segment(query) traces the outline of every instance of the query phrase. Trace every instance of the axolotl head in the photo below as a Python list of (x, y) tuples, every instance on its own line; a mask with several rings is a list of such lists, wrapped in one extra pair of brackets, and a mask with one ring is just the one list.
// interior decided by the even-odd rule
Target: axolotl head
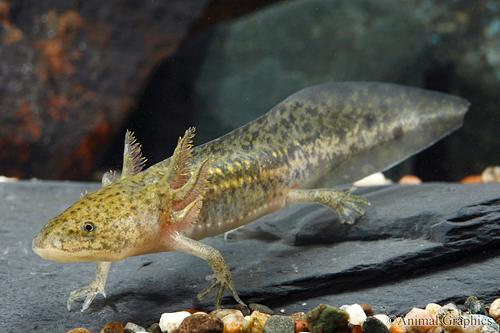
[(85, 195), (60, 214), (52, 219), (45, 225), (34, 239), (32, 245), (34, 252), (43, 258), (61, 262), (102, 261), (113, 261), (135, 254), (131, 252), (144, 250), (145, 243), (151, 242), (150, 235), (155, 234), (154, 225), (150, 222), (158, 220), (158, 197), (155, 193), (142, 190), (134, 191), (127, 186), (127, 182), (117, 182), (119, 183), (103, 187), (95, 192)]

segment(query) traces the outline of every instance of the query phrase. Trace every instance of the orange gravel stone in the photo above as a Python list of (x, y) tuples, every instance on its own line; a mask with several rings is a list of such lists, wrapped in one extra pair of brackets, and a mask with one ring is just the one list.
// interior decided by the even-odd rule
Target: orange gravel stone
[(399, 184), (404, 185), (417, 185), (422, 183), (421, 179), (418, 177), (414, 175), (405, 175), (399, 179)]
[(105, 324), (103, 328), (101, 329), (100, 333), (124, 333), (124, 327), (122, 323), (118, 322), (111, 322), (106, 324)]
[(395, 319), (390, 328), (390, 333), (405, 333), (405, 330), (403, 320), (401, 317), (399, 317)]
[(309, 332), (308, 326), (306, 321), (302, 320), (296, 320), (295, 323), (295, 333), (304, 332)]
[(66, 332), (68, 333), (91, 333), (90, 331), (84, 328), (83, 328), (79, 327), (81, 328), (76, 328), (72, 329), (69, 331)]
[(482, 182), (482, 178), (481, 175), (471, 175), (464, 177), (461, 181), (460, 179), (460, 183), (464, 184), (475, 183), (480, 183)]

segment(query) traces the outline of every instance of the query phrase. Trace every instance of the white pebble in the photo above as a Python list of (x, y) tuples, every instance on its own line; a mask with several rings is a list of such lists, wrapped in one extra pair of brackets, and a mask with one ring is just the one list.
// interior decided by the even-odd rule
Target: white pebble
[(490, 306), (489, 312), (490, 316), (496, 320), (496, 319), (500, 318), (500, 298), (496, 298)]
[(382, 322), (389, 330), (391, 326), (391, 321), (390, 317), (384, 314), (377, 314), (373, 316), (375, 318)]
[(243, 315), (241, 311), (236, 309), (219, 309), (211, 312), (210, 315), (211, 316), (215, 318), (218, 318), (222, 320), (225, 317), (229, 315), (233, 314), (239, 317), (243, 317)]
[(441, 305), (434, 303), (430, 303), (426, 305), (425, 310), (428, 312), (432, 315), (437, 316), (438, 313), (441, 307)]
[(224, 329), (225, 331), (236, 332), (240, 332), (243, 328), (243, 327), (247, 326), (247, 323), (245, 319), (242, 314), (236, 314), (232, 313), (234, 314), (229, 314), (225, 316), (221, 319), (224, 325)]
[(145, 331), (145, 328), (142, 327), (134, 323), (130, 322), (129, 322), (125, 325), (124, 329), (127, 330), (129, 330), (136, 333), (139, 332)]
[(355, 184), (352, 185), (361, 187), (370, 186), (387, 185), (392, 183), (392, 181), (386, 178), (383, 173), (379, 172), (368, 176), (353, 183)]
[(194, 313), (193, 314), (193, 315), (200, 314), (207, 315), (207, 313), (205, 312), (199, 311)]
[(343, 305), (340, 309), (344, 310), (345, 311), (349, 314), (349, 323), (352, 325), (362, 326), (367, 317), (362, 307), (358, 304), (354, 304), (350, 305)]
[(163, 332), (169, 332), (178, 329), (183, 320), (191, 315), (189, 312), (185, 311), (179, 311), (181, 312), (167, 313), (163, 313), (161, 316), (159, 324), (160, 328)]

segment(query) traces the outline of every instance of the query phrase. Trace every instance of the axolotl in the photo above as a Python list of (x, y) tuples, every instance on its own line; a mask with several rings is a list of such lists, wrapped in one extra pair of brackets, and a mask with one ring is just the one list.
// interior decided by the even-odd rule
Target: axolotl
[(437, 92), (386, 83), (366, 82), (324, 83), (305, 89), (290, 96), (259, 118), (213, 141), (193, 147), (194, 128), (190, 128), (180, 138), (172, 156), (144, 170), (145, 160), (142, 156), (139, 144), (131, 132), (126, 133), (122, 174), (107, 173), (103, 176), (101, 189), (85, 195), (47, 223), (33, 240), (33, 251), (43, 258), (60, 262), (97, 262), (97, 272), (94, 282), (70, 293), (67, 303), (68, 310), (76, 300), (84, 299), (82, 311), (86, 310), (98, 294), (105, 296), (105, 286), (111, 263), (132, 256), (158, 252), (180, 251), (205, 259), (214, 271), (210, 285), (197, 296), (201, 299), (215, 288), (215, 305), (219, 307), (224, 292), (228, 289), (238, 303), (244, 304), (233, 285), (231, 274), (220, 252), (199, 241), (204, 238), (225, 233), (293, 203), (316, 203), (330, 207), (338, 216), (341, 223), (352, 223), (364, 213), (368, 201), (346, 190), (326, 186), (348, 183), (389, 167), (428, 146), (460, 126), (469, 103), (461, 98)]

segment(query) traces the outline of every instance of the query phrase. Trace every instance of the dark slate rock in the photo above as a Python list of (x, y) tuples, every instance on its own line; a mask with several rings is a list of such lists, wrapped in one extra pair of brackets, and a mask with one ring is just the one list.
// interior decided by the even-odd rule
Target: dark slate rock
[[(349, 228), (337, 225), (334, 214), (320, 206), (312, 205), (293, 206), (229, 234), (227, 242), (221, 236), (203, 240), (219, 249), (232, 269), (235, 284), (245, 302), (266, 304), (275, 310), (285, 309), (287, 313), (310, 310), (319, 303), (335, 305), (369, 303), (376, 313), (404, 314), (413, 307), (423, 307), (430, 302), (463, 304), (468, 295), (475, 295), (488, 305), (498, 294), (498, 268), (500, 264), (500, 184), (481, 185), (425, 184), (406, 187), (394, 186), (363, 190), (372, 203), (365, 217)], [(97, 298), (88, 313), (68, 312), (65, 306), (69, 292), (94, 279), (95, 267), (92, 263), (60, 264), (42, 260), (31, 252), (31, 239), (49, 218), (64, 209), (84, 191), (98, 188), (99, 184), (40, 182), (0, 183), (0, 286), (3, 306), (0, 312), (0, 321), (7, 330), (31, 331), (64, 331), (81, 325), (95, 331), (108, 321), (133, 322), (145, 327), (159, 321), (161, 313), (191, 308), (210, 310), (213, 305), (211, 299), (198, 304), (195, 294), (206, 286), (205, 276), (211, 273), (209, 267), (199, 259), (179, 253), (164, 253), (135, 257), (113, 264), (107, 286), (108, 299)], [(231, 297), (225, 296), (226, 307), (233, 304)], [(336, 230), (343, 233), (344, 240), (335, 236)]]
[(0, 69), (0, 174), (19, 177), (70, 178), (88, 177), (92, 169), (102, 156), (105, 149), (121, 128), (133, 104), (133, 96), (140, 92), (151, 70), (158, 60), (172, 53), (185, 35), (191, 23), (197, 19), (207, 1), (198, 0), (150, 1), (143, 2), (125, 1), (43, 1), (30, 0), (26, 1), (0, 1), (0, 58), (2, 62)]
[(487, 315), (484, 304), (475, 296), (469, 296), (464, 303), (464, 310), (468, 312), (469, 313), (474, 314)]
[(376, 318), (372, 317), (368, 317), (363, 324), (362, 328), (364, 333), (389, 333), (389, 329), (385, 326), (386, 325)]
[(249, 307), (251, 311), (256, 311), (267, 314), (272, 315), (274, 314), (274, 311), (267, 306), (262, 304), (255, 303), (251, 303), (247, 306)]
[(147, 332), (150, 333), (162, 333), (161, 329), (159, 325), (159, 323), (154, 323), (147, 328)]

